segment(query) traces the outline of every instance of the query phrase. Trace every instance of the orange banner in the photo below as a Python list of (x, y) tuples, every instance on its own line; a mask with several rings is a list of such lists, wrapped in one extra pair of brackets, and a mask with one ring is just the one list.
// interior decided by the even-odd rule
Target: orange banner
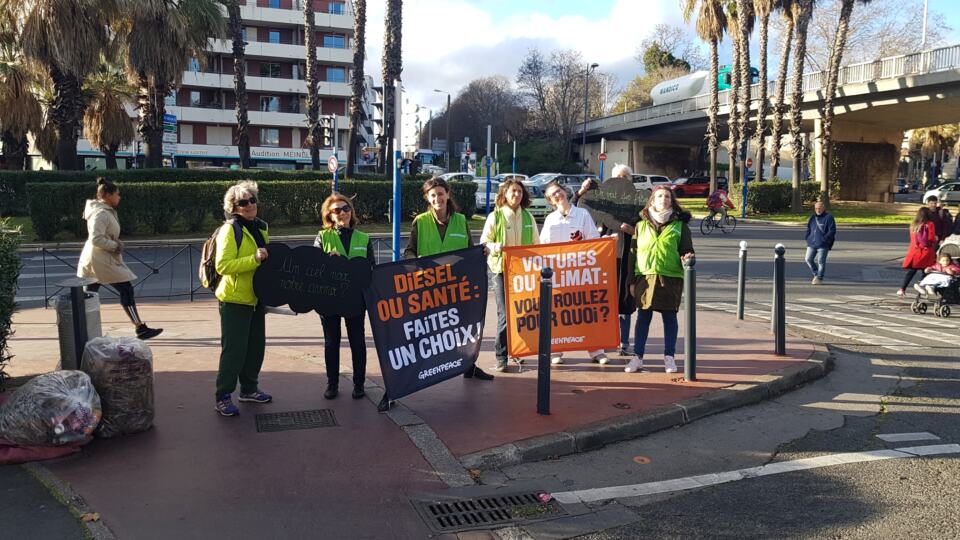
[(540, 305), (540, 272), (544, 266), (553, 269), (551, 352), (580, 351), (615, 348), (619, 343), (616, 278), (616, 237), (607, 237), (593, 240), (543, 245), (504, 248), (504, 285), (506, 292), (508, 343), (508, 355), (519, 357), (539, 354)]

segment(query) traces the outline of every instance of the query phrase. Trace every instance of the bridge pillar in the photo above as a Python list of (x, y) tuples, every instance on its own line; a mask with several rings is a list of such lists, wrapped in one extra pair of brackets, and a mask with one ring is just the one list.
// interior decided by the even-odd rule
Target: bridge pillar
[[(815, 178), (819, 180), (829, 174), (831, 183), (831, 199), (883, 202), (892, 202), (895, 182), (899, 166), (899, 149), (904, 136), (902, 130), (835, 119), (833, 123), (833, 140), (832, 165), (829, 169), (821, 157), (822, 141), (822, 121), (816, 118), (814, 135)], [(835, 191), (839, 184), (839, 194)]]
[(697, 158), (698, 146), (684, 145), (642, 141), (631, 141), (632, 157), (631, 167), (635, 173), (664, 175), (673, 178), (688, 174), (695, 174), (702, 167), (698, 167)]

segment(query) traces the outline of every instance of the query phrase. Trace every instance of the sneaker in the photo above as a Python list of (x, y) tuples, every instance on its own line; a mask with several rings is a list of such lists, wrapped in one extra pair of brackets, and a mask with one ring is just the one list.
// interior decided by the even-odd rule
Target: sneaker
[(609, 358), (607, 357), (605, 353), (600, 353), (592, 358), (592, 361), (601, 365), (605, 365), (609, 362)]
[(525, 359), (521, 357), (510, 357), (509, 360), (510, 361), (517, 364), (517, 365), (521, 365), (525, 363)]
[(618, 348), (617, 353), (617, 355), (623, 357), (631, 356), (631, 354), (628, 349), (629, 349), (629, 345), (626, 346), (622, 345)]
[(896, 294), (897, 296), (901, 297), (905, 296), (905, 290), (901, 288), (900, 290), (899, 288)]
[(507, 370), (507, 366), (508, 364), (507, 359), (498, 358), (495, 365), (494, 370), (498, 372), (503, 372)]
[(822, 281), (821, 278), (814, 276), (811, 282), (812, 285), (817, 285), (821, 284)]
[(562, 355), (552, 355), (551, 358), (551, 364), (556, 365), (562, 364), (563, 363), (563, 359)]
[(624, 369), (625, 372), (630, 373), (640, 372), (645, 371), (643, 366), (643, 362), (640, 357), (634, 356), (628, 363)]
[(678, 370), (675, 360), (674, 356), (664, 356), (665, 373), (676, 373)]
[(917, 292), (921, 294), (925, 294), (926, 291), (924, 289), (919, 283), (917, 283), (913, 285), (913, 287)]
[(142, 324), (136, 328), (136, 338), (143, 340), (147, 340), (157, 336), (164, 330), (161, 328), (149, 328), (146, 324)]
[(238, 400), (242, 402), (265, 403), (270, 403), (272, 400), (272, 396), (264, 392), (258, 390), (252, 393), (240, 393), (238, 399)]
[(216, 402), (215, 410), (221, 415), (227, 417), (236, 416), (240, 414), (239, 409), (232, 403), (231, 394), (223, 394)]

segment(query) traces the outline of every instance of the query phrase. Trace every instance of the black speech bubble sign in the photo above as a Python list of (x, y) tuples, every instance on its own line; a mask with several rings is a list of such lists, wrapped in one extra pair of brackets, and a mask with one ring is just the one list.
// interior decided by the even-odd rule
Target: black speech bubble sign
[(372, 271), (370, 261), (365, 257), (348, 259), (342, 256), (332, 256), (315, 247), (303, 246), (293, 248), (281, 243), (272, 243), (267, 247), (269, 255), (256, 271), (253, 282), (255, 292), (260, 302), (267, 306), (287, 306), (296, 313), (315, 311), (322, 315), (333, 315), (351, 317), (363, 314), (364, 310), (363, 290), (370, 286)]
[(639, 215), (650, 195), (650, 191), (645, 189), (637, 190), (630, 178), (615, 177), (603, 181), (598, 188), (588, 191), (578, 201), (578, 206), (585, 208), (589, 211), (596, 224), (603, 225), (612, 230), (618, 230), (620, 222), (634, 225), (639, 219)]

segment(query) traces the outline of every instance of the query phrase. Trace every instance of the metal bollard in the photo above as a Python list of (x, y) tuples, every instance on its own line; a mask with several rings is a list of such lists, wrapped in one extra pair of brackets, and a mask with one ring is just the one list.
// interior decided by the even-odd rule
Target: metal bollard
[(779, 356), (785, 355), (785, 322), (786, 317), (785, 312), (785, 253), (786, 249), (783, 244), (776, 244), (775, 249), (774, 284), (774, 322), (775, 344), (775, 354)]
[(747, 254), (747, 241), (740, 241), (739, 262), (737, 297), (737, 317), (740, 321), (744, 319), (744, 311), (745, 289)]
[(540, 291), (540, 315), (538, 369), (537, 384), (537, 413), (543, 415), (550, 415), (550, 389), (551, 355), (552, 305), (552, 268), (544, 267), (541, 272)]
[(694, 267), (697, 260), (693, 257), (684, 262), (684, 289), (683, 293), (685, 298), (684, 313), (685, 328), (684, 343), (685, 358), (684, 365), (684, 380), (689, 381), (696, 381), (696, 272)]

